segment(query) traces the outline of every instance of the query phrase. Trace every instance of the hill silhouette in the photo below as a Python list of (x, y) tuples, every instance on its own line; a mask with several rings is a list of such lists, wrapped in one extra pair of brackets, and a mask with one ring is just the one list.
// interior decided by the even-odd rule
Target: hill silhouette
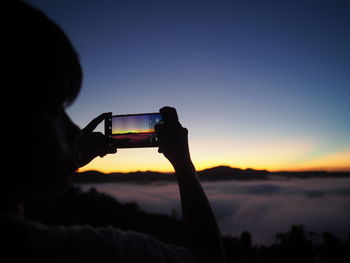
[[(198, 172), (198, 175), (201, 181), (211, 181), (234, 180), (269, 180), (278, 177), (282, 179), (287, 179), (294, 178), (305, 179), (318, 177), (321, 178), (339, 178), (350, 177), (350, 172), (336, 172), (314, 171), (293, 172), (287, 171), (272, 172), (265, 170), (245, 169), (235, 168), (228, 166), (219, 166), (206, 169)], [(173, 173), (164, 173), (152, 171), (147, 171), (143, 172), (141, 171), (125, 173), (118, 172), (110, 173), (104, 173), (97, 171), (86, 171), (84, 172), (77, 172), (73, 177), (73, 182), (78, 183), (88, 183), (111, 182), (130, 182), (143, 183), (159, 181), (175, 181), (176, 179)]]

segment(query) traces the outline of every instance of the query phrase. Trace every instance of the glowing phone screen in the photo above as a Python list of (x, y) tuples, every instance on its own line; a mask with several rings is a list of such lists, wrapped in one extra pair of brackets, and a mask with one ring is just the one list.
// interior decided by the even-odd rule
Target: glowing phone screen
[(152, 113), (150, 114), (121, 115), (112, 116), (111, 129), (111, 138), (117, 140), (117, 147), (121, 148), (144, 147), (154, 147), (158, 146), (158, 142), (155, 131), (155, 125), (161, 122), (162, 118), (160, 113)]

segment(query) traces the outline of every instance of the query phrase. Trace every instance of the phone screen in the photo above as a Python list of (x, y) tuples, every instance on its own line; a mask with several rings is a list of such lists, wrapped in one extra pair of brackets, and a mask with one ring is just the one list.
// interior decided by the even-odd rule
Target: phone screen
[(111, 117), (109, 121), (108, 127), (108, 131), (110, 138), (116, 140), (117, 148), (125, 148), (148, 147), (158, 147), (158, 139), (155, 132), (155, 124), (162, 122), (162, 117), (160, 113), (150, 113), (148, 114), (116, 115)]

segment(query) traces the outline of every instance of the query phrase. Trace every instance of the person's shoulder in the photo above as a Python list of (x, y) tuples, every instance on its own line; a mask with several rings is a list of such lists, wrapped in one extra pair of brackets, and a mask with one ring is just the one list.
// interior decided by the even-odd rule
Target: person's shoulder
[[(86, 225), (84, 226), (79, 225), (67, 227), (50, 227), (45, 230), (50, 235), (56, 236), (56, 242), (61, 239), (66, 243), (76, 244), (72, 247), (77, 254), (84, 254), (84, 251), (90, 251), (85, 253), (84, 260), (88, 260), (92, 258), (101, 259), (117, 259), (121, 262), (157, 262), (178, 263), (195, 262), (191, 252), (185, 248), (179, 247), (172, 245), (166, 244), (151, 236), (145, 234), (132, 231), (125, 231), (112, 227), (101, 227), (97, 228)], [(46, 227), (40, 226), (41, 230)], [(40, 237), (43, 241), (45, 238)]]
[(149, 235), (131, 231), (125, 231), (112, 227), (107, 227), (95, 228), (87, 225), (67, 226), (50, 226), (21, 218), (13, 217), (6, 217), (7, 228), (11, 234), (16, 233), (14, 240), (25, 240), (21, 246), (21, 251), (30, 251), (31, 255), (46, 255), (50, 257), (54, 256), (58, 259), (62, 260), (66, 257), (71, 259), (71, 255), (74, 255), (75, 259), (82, 261), (91, 261), (92, 259), (109, 261), (110, 260), (125, 262), (194, 262), (192, 255), (187, 249), (164, 243)]
[(1, 228), (6, 234), (2, 236), (2, 241), (6, 241), (8, 251), (21, 251), (26, 258), (43, 260), (46, 259), (58, 261), (65, 260), (77, 260), (80, 262), (94, 262), (114, 260), (118, 263), (119, 255), (116, 246), (119, 230), (110, 228), (98, 229), (88, 226), (50, 226), (34, 221), (11, 215), (3, 215), (1, 218)]
[(121, 258), (126, 262), (171, 262), (175, 263), (180, 262), (194, 262), (194, 258), (189, 250), (185, 248), (163, 243), (157, 239), (151, 236), (136, 232), (130, 231), (120, 231), (120, 250), (122, 251)]

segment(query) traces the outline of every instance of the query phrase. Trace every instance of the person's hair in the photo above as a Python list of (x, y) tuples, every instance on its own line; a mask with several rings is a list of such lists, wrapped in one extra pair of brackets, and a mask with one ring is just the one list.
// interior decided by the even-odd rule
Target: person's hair
[(15, 96), (14, 99), (20, 103), (24, 103), (25, 107), (34, 107), (40, 110), (45, 110), (57, 105), (57, 103), (70, 104), (75, 98), (79, 92), (82, 82), (82, 71), (78, 56), (65, 33), (50, 19), (42, 12), (26, 3), (19, 1), (10, 1), (8, 11), (10, 17), (9, 22), (9, 31), (4, 40), (8, 45), (9, 53), (11, 60), (8, 66), (12, 79), (8, 87), (10, 94)]

